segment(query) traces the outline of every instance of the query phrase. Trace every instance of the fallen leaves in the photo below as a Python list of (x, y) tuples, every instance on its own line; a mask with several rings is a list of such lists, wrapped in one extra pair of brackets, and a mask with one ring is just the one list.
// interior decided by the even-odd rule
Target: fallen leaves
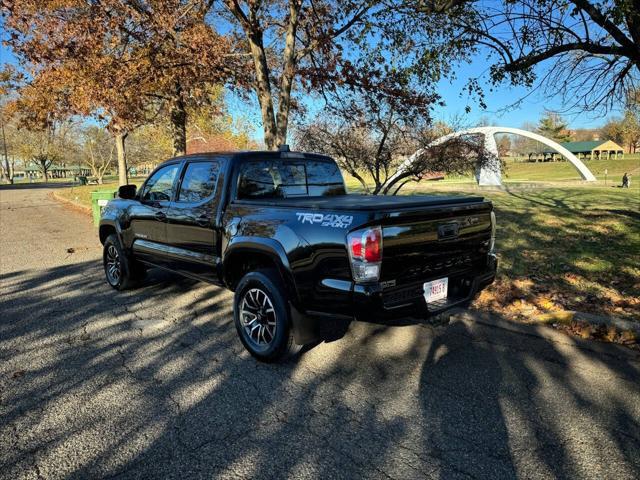
[(620, 344), (640, 349), (639, 339), (635, 332), (628, 330), (621, 331), (614, 326), (601, 324), (597, 325), (582, 321), (573, 321), (566, 323), (559, 323), (553, 324), (554, 327), (565, 332), (583, 339), (589, 339), (603, 342)]

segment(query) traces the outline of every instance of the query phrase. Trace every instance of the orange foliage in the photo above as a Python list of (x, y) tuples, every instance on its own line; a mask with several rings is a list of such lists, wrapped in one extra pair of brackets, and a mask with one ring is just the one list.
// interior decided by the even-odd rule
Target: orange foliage
[(152, 0), (145, 2), (110, 0), (91, 2), (76, 0), (0, 0), (6, 16), (5, 26), (9, 34), (9, 42), (25, 70), (29, 71), (33, 80), (21, 90), (17, 106), (31, 123), (42, 125), (55, 116), (84, 115), (106, 121), (112, 130), (126, 130), (147, 122), (162, 109), (169, 111), (179, 106), (183, 109), (191, 104), (206, 101), (208, 85), (227, 81), (234, 72), (243, 72), (236, 57), (227, 54), (235, 48), (231, 39), (216, 33), (204, 20), (208, 7), (207, 2), (199, 4), (177, 0)]

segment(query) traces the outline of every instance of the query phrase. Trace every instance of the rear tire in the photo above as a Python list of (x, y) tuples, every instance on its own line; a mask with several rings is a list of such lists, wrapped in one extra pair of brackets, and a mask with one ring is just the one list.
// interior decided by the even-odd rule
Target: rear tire
[(234, 321), (240, 340), (249, 353), (257, 359), (264, 362), (275, 362), (283, 360), (292, 356), (300, 350), (300, 346), (295, 345), (288, 298), (277, 271), (270, 269), (264, 269), (246, 274), (240, 281), (235, 291), (234, 302)]
[(118, 237), (114, 234), (110, 234), (104, 242), (103, 257), (103, 263), (105, 274), (107, 281), (111, 287), (117, 290), (124, 290), (132, 288), (138, 285), (144, 277), (146, 272), (144, 266), (127, 256), (121, 246)]

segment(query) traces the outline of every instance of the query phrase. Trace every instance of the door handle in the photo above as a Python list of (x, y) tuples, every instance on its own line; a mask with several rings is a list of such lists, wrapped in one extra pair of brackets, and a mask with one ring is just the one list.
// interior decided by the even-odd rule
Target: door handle
[(201, 215), (196, 219), (196, 223), (201, 226), (204, 227), (206, 227), (210, 225), (210, 218), (206, 215)]
[(157, 220), (163, 222), (165, 221), (167, 217), (165, 213), (161, 211), (157, 211), (154, 216)]

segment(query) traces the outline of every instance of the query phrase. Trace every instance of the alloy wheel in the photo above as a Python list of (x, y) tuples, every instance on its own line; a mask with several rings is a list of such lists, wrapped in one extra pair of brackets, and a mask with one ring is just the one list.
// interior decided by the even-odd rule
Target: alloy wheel
[(267, 294), (262, 290), (258, 288), (252, 288), (246, 291), (241, 302), (240, 315), (240, 319), (247, 339), (255, 346), (262, 349), (268, 347), (274, 340), (277, 326), (275, 309), (271, 300)]
[(114, 245), (109, 245), (107, 249), (105, 263), (105, 268), (108, 280), (110, 284), (115, 285), (119, 283), (121, 276), (121, 271), (122, 267), (121, 263), (120, 256), (117, 249)]

